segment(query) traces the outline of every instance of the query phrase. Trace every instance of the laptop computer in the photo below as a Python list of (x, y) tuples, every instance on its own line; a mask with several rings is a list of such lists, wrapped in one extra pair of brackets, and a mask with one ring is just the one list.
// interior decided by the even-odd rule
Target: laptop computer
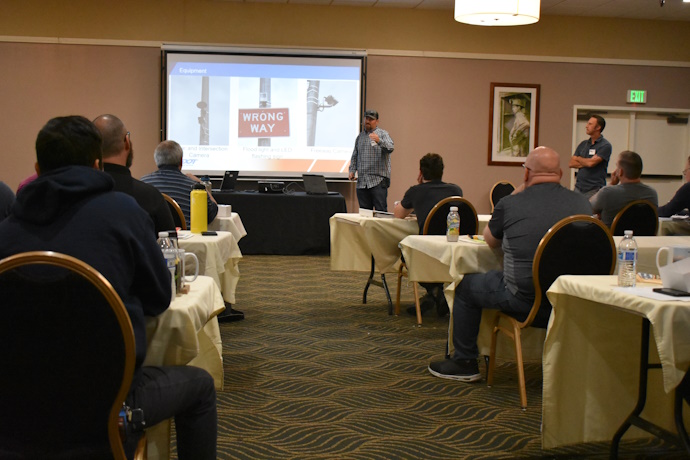
[(226, 171), (224, 174), (220, 190), (223, 191), (233, 191), (236, 183), (239, 171)]
[(303, 174), (302, 176), (305, 190), (307, 194), (318, 195), (325, 195), (329, 193), (325, 179), (324, 175), (310, 174)]

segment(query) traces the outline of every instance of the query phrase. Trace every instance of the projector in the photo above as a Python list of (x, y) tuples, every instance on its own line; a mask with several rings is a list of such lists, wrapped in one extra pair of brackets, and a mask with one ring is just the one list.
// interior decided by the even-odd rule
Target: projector
[(258, 191), (261, 193), (282, 193), (285, 186), (284, 182), (272, 181), (258, 181)]

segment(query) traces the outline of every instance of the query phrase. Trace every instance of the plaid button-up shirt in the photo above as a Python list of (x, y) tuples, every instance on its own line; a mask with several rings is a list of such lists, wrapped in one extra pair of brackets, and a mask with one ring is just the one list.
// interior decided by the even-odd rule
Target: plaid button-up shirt
[(390, 178), (391, 163), (390, 162), (390, 156), (394, 149), (394, 143), (387, 131), (377, 127), (373, 132), (379, 136), (380, 140), (378, 144), (372, 145), (372, 141), (369, 137), (369, 133), (362, 131), (356, 139), (353, 153), (350, 161), (349, 172), (353, 173), (357, 172), (358, 177), (357, 182), (357, 188), (373, 188), (381, 182)]

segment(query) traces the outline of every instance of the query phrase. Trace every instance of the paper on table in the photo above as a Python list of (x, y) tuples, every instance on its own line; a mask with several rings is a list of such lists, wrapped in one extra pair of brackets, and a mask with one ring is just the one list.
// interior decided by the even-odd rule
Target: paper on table
[(486, 243), (483, 236), (479, 235), (460, 235), (459, 240), (475, 244), (486, 245)]
[(613, 290), (655, 300), (665, 301), (669, 301), (690, 302), (690, 296), (678, 297), (653, 292), (654, 287), (612, 287)]

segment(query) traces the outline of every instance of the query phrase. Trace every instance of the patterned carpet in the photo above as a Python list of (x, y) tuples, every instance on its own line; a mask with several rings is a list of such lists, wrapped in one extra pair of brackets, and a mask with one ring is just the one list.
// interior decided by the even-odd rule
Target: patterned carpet
[[(414, 318), (405, 314), (389, 317), (382, 288), (371, 287), (367, 305), (362, 304), (362, 291), (368, 275), (361, 273), (330, 272), (327, 256), (246, 256), (240, 263), (241, 278), (237, 291), (237, 308), (246, 314), (244, 322), (221, 324), (224, 354), (225, 390), (218, 393), (219, 421), (218, 458), (227, 459), (391, 459), (608, 458), (608, 444), (602, 443), (571, 446), (551, 451), (541, 450), (541, 366), (534, 364), (526, 365), (528, 411), (521, 411), (513, 362), (498, 362), (494, 388), (488, 388), (484, 383), (465, 384), (432, 377), (427, 370), (428, 361), (443, 357), (448, 320), (426, 315), (423, 328), (414, 327)], [(684, 458), (678, 450), (653, 439), (622, 443), (621, 458)], [(412, 303), (412, 287), (403, 285), (404, 308)], [(391, 295), (395, 295), (394, 276), (389, 276)]]

